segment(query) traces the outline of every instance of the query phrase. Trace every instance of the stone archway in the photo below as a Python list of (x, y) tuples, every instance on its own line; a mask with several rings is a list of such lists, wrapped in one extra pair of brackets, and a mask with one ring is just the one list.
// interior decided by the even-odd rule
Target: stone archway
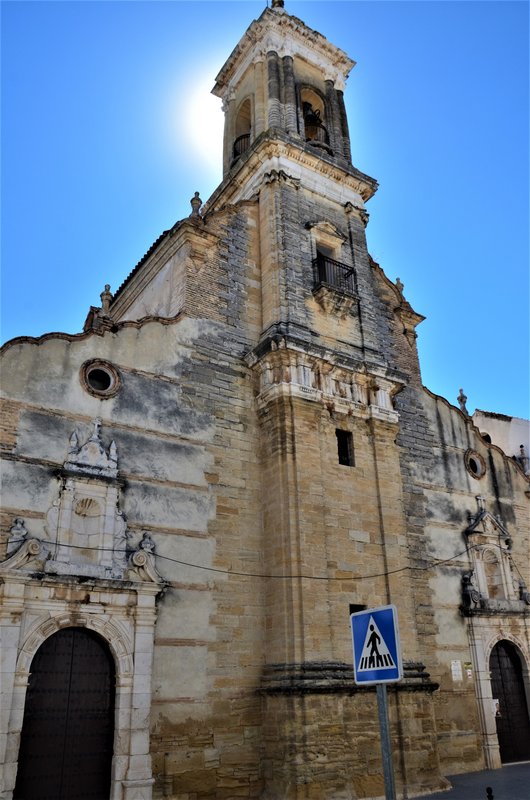
[(501, 761), (506, 763), (530, 759), (530, 721), (523, 676), (523, 664), (514, 644), (507, 640), (499, 640), (491, 650), (489, 662), (496, 725)]
[(114, 730), (115, 667), (109, 647), (101, 637), (86, 628), (68, 627), (60, 630), (45, 640), (36, 653), (31, 664), (21, 737), (16, 785), (13, 800), (41, 800), (47, 796), (56, 800), (83, 800), (95, 797), (108, 797), (110, 793)]
[[(110, 792), (105, 796), (111, 800), (151, 800), (153, 780), (149, 750), (149, 715), (151, 704), (151, 670), (156, 611), (155, 600), (161, 589), (157, 584), (138, 581), (118, 593), (115, 586), (99, 581), (97, 587), (83, 587), (83, 596), (86, 601), (86, 611), (73, 613), (69, 608), (70, 593), (79, 591), (75, 585), (67, 589), (64, 601), (58, 602), (54, 594), (58, 580), (35, 583), (33, 599), (20, 605), (20, 613), (5, 620), (5, 662), (7, 667), (0, 691), (2, 707), (9, 711), (4, 717), (5, 735), (0, 741), (3, 772), (0, 776), (0, 797), (12, 800), (16, 781), (24, 711), (34, 658), (43, 644), (64, 629), (81, 629), (93, 636), (99, 635), (112, 658), (115, 671), (114, 734)], [(19, 576), (5, 571), (3, 575), (7, 594), (12, 591), (18, 599)], [(103, 615), (98, 605), (103, 585), (112, 601)], [(43, 610), (43, 605), (55, 606), (56, 614)]]

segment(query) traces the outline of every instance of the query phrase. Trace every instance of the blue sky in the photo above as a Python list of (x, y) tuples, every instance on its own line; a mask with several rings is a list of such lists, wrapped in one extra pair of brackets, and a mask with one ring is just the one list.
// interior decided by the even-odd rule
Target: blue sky
[[(286, 0), (286, 9), (323, 33), (356, 60), (346, 92), (354, 165), (379, 180), (380, 189), (367, 206), (371, 216), (367, 231), (369, 250), (391, 279), (402, 278), (408, 301), (427, 318), (417, 331), (424, 384), (454, 403), (461, 385), (468, 396), (468, 406), (529, 417), (528, 242), (528, 3), (522, 2), (359, 0), (299, 2)], [(115, 290), (160, 233), (190, 212), (189, 200), (197, 189), (205, 201), (221, 179), (221, 102), (208, 94), (217, 72), (248, 25), (262, 10), (266, 2), (140, 2), (29, 2), (4, 0), (2, 10), (2, 339), (55, 331), (78, 332), (106, 282)]]

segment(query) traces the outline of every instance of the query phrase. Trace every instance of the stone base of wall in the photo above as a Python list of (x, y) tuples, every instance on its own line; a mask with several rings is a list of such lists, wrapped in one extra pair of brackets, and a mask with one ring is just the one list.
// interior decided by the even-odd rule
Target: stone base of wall
[[(382, 768), (376, 694), (375, 687), (358, 687), (354, 684), (351, 665), (339, 663), (312, 663), (300, 665), (273, 665), (266, 670), (263, 683), (263, 729), (265, 797), (271, 800), (298, 800), (312, 798), (320, 800), (355, 800), (385, 797)], [(389, 710), (396, 784), (399, 792), (406, 788), (410, 796), (446, 788), (450, 785), (440, 774), (432, 695), (436, 688), (421, 664), (407, 664), (404, 679), (398, 686), (388, 686)]]

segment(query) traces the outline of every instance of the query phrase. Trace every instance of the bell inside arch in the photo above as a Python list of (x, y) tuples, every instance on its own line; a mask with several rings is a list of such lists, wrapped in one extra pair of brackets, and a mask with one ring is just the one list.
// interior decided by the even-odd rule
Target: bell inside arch
[(321, 119), (321, 113), (319, 109), (313, 107), (312, 103), (305, 101), (303, 104), (303, 110), (305, 134), (306, 141), (321, 143), (327, 145), (329, 144), (329, 139), (327, 131)]

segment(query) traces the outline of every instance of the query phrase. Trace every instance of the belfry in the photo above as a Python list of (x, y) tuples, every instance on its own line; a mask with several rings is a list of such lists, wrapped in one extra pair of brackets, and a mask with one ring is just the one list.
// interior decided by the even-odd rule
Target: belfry
[[(350, 613), (394, 604), (399, 614), (404, 675), (388, 693), (394, 766), (399, 795), (412, 796), (449, 786), (445, 776), (530, 758), (528, 619), (530, 615), (527, 462), (491, 441), (467, 413), (422, 386), (415, 329), (424, 319), (368, 253), (366, 205), (379, 185), (354, 164), (343, 92), (354, 61), (274, 0), (249, 27), (218, 73), (213, 90), (224, 108), (223, 180), (206, 202), (195, 191), (189, 216), (163, 232), (114, 293), (105, 285), (100, 307), (91, 306), (82, 333), (19, 338), (5, 344), (2, 442), (4, 484), (0, 552), (0, 623), (2, 627), (2, 800), (85, 799), (264, 800), (358, 800), (384, 796), (374, 687), (354, 683)], [(375, 628), (365, 659), (397, 667)]]

